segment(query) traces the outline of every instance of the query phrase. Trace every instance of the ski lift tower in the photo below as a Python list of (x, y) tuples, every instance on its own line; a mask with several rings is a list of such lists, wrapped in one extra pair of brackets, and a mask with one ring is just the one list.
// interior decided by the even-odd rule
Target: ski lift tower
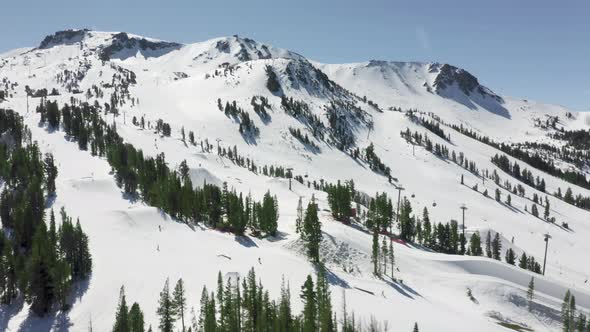
[(545, 275), (546, 262), (548, 247), (548, 243), (550, 238), (551, 238), (550, 234), (546, 233), (545, 235), (544, 233), (544, 240), (546, 243), (545, 253), (544, 256), (543, 271), (543, 275)]
[(462, 210), (462, 236), (461, 245), (463, 253), (465, 252), (466, 241), (465, 232), (465, 211), (468, 209), (465, 204), (460, 205), (460, 209)]

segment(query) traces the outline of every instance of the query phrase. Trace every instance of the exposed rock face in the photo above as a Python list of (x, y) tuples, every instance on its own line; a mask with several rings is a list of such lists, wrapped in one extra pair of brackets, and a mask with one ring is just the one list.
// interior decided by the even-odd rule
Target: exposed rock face
[(432, 66), (437, 66), (439, 70), (439, 73), (435, 79), (434, 86), (437, 93), (456, 83), (457, 85), (465, 94), (469, 95), (477, 90), (480, 93), (485, 93), (481, 87), (476, 77), (464, 70), (447, 64), (439, 65), (441, 64), (435, 64)]
[(111, 44), (103, 48), (100, 52), (99, 56), (101, 60), (108, 61), (116, 53), (126, 49), (136, 49), (143, 51), (151, 50), (152, 51), (165, 50), (167, 49), (172, 50), (180, 48), (183, 45), (173, 42), (155, 41), (151, 41), (144, 38), (133, 37), (129, 37), (127, 33), (123, 32), (113, 35)]
[(57, 45), (62, 45), (64, 44), (69, 45), (74, 44), (81, 41), (89, 30), (88, 29), (78, 30), (69, 29), (67, 30), (59, 31), (51, 35), (46, 36), (39, 45), (38, 49), (45, 49), (50, 48)]
[(233, 36), (233, 38), (218, 41), (215, 46), (218, 51), (224, 53), (231, 53), (233, 52), (237, 59), (241, 61), (249, 61), (255, 59), (269, 59), (273, 57), (267, 45), (257, 43), (257, 42), (249, 38), (241, 38), (237, 36)]

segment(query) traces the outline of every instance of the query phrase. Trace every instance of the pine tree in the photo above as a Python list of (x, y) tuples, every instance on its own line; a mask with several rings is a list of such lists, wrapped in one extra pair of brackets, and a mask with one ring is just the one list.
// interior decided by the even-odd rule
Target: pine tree
[(293, 328), (293, 321), (290, 300), (290, 290), (288, 285), (285, 285), (284, 277), (281, 284), (281, 295), (279, 303), (278, 314), (278, 321), (279, 331), (284, 332), (291, 331)]
[(572, 296), (570, 291), (568, 288), (565, 295), (562, 303), (561, 312), (561, 321), (562, 319), (563, 332), (573, 332), (574, 328), (574, 327), (572, 323), (572, 310), (571, 306)]
[(222, 301), (219, 306), (220, 307), (219, 314), (219, 328), (223, 331), (238, 331), (237, 311), (238, 313), (237, 300), (236, 302), (237, 296), (235, 292), (230, 278), (226, 279), (226, 284), (222, 291), (223, 293)]
[(224, 300), (224, 293), (223, 278), (221, 272), (221, 271), (218, 272), (217, 285), (217, 302), (219, 309), (220, 313), (222, 310), (223, 304), (225, 303)]
[(528, 258), (525, 252), (524, 254), (524, 251), (519, 259), (519, 267), (525, 269), (527, 269), (528, 265)]
[(546, 221), (549, 217), (550, 213), (550, 206), (548, 198), (546, 196), (545, 201), (544, 218)]
[(587, 332), (587, 318), (585, 314), (581, 312), (578, 315), (576, 326), (577, 331), (580, 332)]
[(371, 260), (373, 264), (373, 272), (375, 276), (380, 276), (379, 259), (380, 255), (379, 251), (378, 234), (377, 229), (373, 229), (373, 234), (372, 251)]
[(502, 246), (501, 241), (499, 234), (500, 233), (495, 233), (494, 240), (493, 238), (492, 245), (492, 258), (497, 260), (501, 260), (500, 253), (501, 255), (501, 250)]
[(28, 262), (28, 284), (26, 297), (31, 306), (31, 310), (38, 315), (42, 316), (49, 311), (55, 298), (53, 276), (50, 271), (49, 250), (47, 233), (45, 223), (41, 222), (37, 227), (33, 241), (31, 257)]
[(426, 246), (429, 247), (431, 246), (431, 238), (432, 226), (429, 217), (428, 209), (424, 206), (422, 218), (423, 226), (423, 241)]
[(415, 322), (413, 330), (413, 332), (419, 332), (419, 330), (417, 322)]
[(393, 240), (392, 242), (390, 238), (389, 245), (389, 256), (391, 271), (391, 278), (394, 279), (394, 278), (395, 258), (393, 244)]
[(486, 255), (488, 258), (492, 258), (491, 241), (491, 235), (490, 231), (488, 231), (486, 236), (486, 240), (485, 247), (486, 245), (485, 251), (486, 249)]
[(569, 318), (570, 324), (569, 322), (570, 330), (573, 332), (575, 328), (576, 309), (576, 305), (575, 296), (572, 294), (570, 298), (569, 311)]
[(302, 198), (300, 195), (298, 202), (297, 210), (296, 227), (296, 233), (300, 233), (301, 231), (302, 226), (301, 225), (303, 221), (304, 216), (302, 200)]
[(302, 325), (303, 331), (308, 332), (317, 331), (317, 303), (316, 294), (314, 290), (314, 284), (312, 278), (308, 274), (308, 276), (302, 287), (300, 296), (303, 303), (302, 321)]
[(200, 312), (198, 322), (198, 331), (205, 332), (214, 332), (217, 326), (215, 298), (213, 294), (209, 295), (206, 287), (203, 287), (200, 303)]
[(172, 301), (174, 311), (181, 321), (182, 331), (185, 332), (185, 326), (184, 319), (186, 308), (186, 297), (183, 279), (181, 277), (177, 282), (174, 289)]
[(188, 166), (186, 159), (180, 163), (180, 164), (178, 168), (181, 176), (181, 180), (183, 180), (183, 181), (189, 178), (189, 175), (190, 169)]
[(318, 215), (317, 205), (313, 201), (309, 203), (305, 214), (301, 236), (307, 247), (307, 253), (309, 258), (316, 264), (320, 262), (319, 252), (320, 244), (322, 240), (323, 235), (321, 229), (321, 224), (319, 220)]
[(142, 311), (138, 303), (134, 302), (129, 311), (129, 332), (143, 332), (145, 331), (144, 322), (144, 316)]
[(506, 254), (505, 259), (508, 264), (513, 265), (515, 264), (516, 257), (514, 252), (512, 248), (508, 248), (506, 251)]
[(259, 218), (260, 218), (260, 227), (263, 232), (272, 236), (276, 235), (277, 230), (278, 226), (277, 222), (279, 217), (278, 212), (278, 207), (276, 197), (271, 196), (270, 191), (267, 191), (263, 198), (262, 206)]
[(475, 233), (471, 235), (470, 239), (469, 250), (470, 254), (474, 256), (481, 256), (483, 253), (481, 246), (481, 238), (478, 230)]
[(189, 131), (189, 141), (193, 146), (196, 145), (194, 133), (193, 131)]
[(389, 258), (387, 243), (386, 239), (388, 238), (385, 236), (383, 236), (382, 239), (381, 252), (381, 256), (383, 263), (383, 271), (385, 275), (387, 272), (387, 262)]
[(121, 286), (120, 291), (119, 297), (119, 301), (116, 314), (115, 323), (113, 328), (113, 332), (130, 332), (129, 319), (129, 310), (127, 304), (124, 290), (124, 286)]
[(0, 257), (2, 260), (2, 264), (0, 264), (3, 268), (3, 281), (4, 281), (2, 297), (1, 299), (3, 304), (10, 304), (17, 295), (17, 274), (16, 261), (12, 247), (14, 246), (11, 241), (5, 238), (4, 243), (4, 247), (2, 253)]
[(413, 217), (411, 217), (412, 209), (410, 201), (404, 197), (401, 208), (399, 221), (401, 230), (400, 235), (401, 238), (406, 241), (412, 241), (414, 236), (415, 228), (415, 222)]
[(74, 241), (76, 248), (75, 255), (77, 264), (75, 264), (75, 270), (73, 270), (73, 277), (76, 279), (80, 279), (85, 278), (91, 273), (92, 269), (92, 257), (89, 248), (89, 242), (88, 237), (83, 231), (81, 227), (79, 219), (77, 220), (74, 232)]
[(160, 293), (159, 305), (157, 311), (159, 318), (159, 327), (162, 332), (172, 332), (173, 330), (175, 319), (175, 314), (174, 309), (173, 300), (170, 294), (169, 287), (169, 281), (167, 277), (163, 290)]
[(536, 217), (540, 216), (539, 215), (538, 209), (536, 204), (533, 204), (531, 210), (532, 215)]
[(55, 185), (55, 181), (57, 177), (58, 173), (58, 169), (55, 165), (54, 158), (52, 154), (46, 153), (44, 161), (44, 168), (46, 175), (46, 189), (49, 196), (53, 195), (56, 189)]
[(67, 298), (68, 292), (70, 288), (71, 282), (71, 271), (69, 266), (65, 259), (61, 258), (61, 257), (53, 262), (53, 266), (51, 271), (53, 276), (54, 282), (54, 286), (55, 296), (61, 310), (65, 311), (70, 307), (67, 303)]
[(534, 297), (534, 277), (531, 277), (531, 279), (528, 285), (527, 294), (528, 305), (529, 311), (531, 311)]
[(334, 323), (332, 320), (332, 311), (331, 296), (329, 288), (329, 284), (326, 275), (325, 268), (321, 265), (318, 270), (316, 281), (317, 316), (318, 324), (318, 331), (323, 332), (332, 332), (335, 330)]

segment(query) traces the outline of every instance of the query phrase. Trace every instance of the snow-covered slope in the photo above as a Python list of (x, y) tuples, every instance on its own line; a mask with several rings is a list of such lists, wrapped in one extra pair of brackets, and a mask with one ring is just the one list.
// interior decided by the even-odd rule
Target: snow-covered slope
[[(399, 107), (403, 109), (414, 108), (426, 112), (433, 112), (448, 122), (458, 124), (462, 123), (500, 141), (514, 142), (532, 140), (540, 136), (545, 136), (546, 132), (533, 128), (534, 120), (548, 115), (566, 118), (566, 113), (571, 111), (563, 107), (497, 95), (489, 89), (481, 85), (475, 77), (466, 71), (446, 64), (431, 63), (369, 61), (364, 63), (340, 64), (317, 64), (323, 71), (337, 83), (350, 90), (379, 102), (382, 108)], [(566, 127), (574, 124), (566, 123)], [(583, 113), (580, 117), (587, 118)]]
[[(372, 315), (401, 331), (409, 331), (415, 321), (425, 331), (503, 331), (498, 321), (514, 322), (537, 331), (560, 331), (559, 308), (564, 291), (572, 289), (582, 310), (590, 310), (589, 267), (583, 260), (590, 247), (590, 212), (552, 198), (550, 213), (569, 225), (570, 230), (543, 221), (524, 211), (532, 202), (514, 194), (511, 208), (479, 193), (486, 189), (492, 194), (497, 186), (417, 146), (413, 148), (399, 134), (407, 128), (427, 134), (427, 130), (396, 109), (414, 109), (434, 115), (447, 124), (461, 125), (500, 142), (545, 142), (561, 144), (547, 136), (548, 130), (534, 125), (550, 116), (559, 116), (559, 126), (568, 129), (588, 129), (586, 116), (561, 107), (496, 95), (466, 71), (445, 64), (373, 61), (353, 64), (319, 64), (293, 52), (236, 36), (183, 45), (124, 33), (71, 30), (48, 36), (35, 48), (20, 49), (0, 55), (0, 82), (7, 95), (0, 108), (11, 108), (23, 115), (43, 152), (52, 152), (60, 165), (54, 210), (65, 205), (71, 215), (78, 216), (89, 237), (95, 266), (89, 282), (81, 288), (69, 314), (36, 319), (25, 306), (1, 307), (0, 330), (59, 330), (86, 331), (90, 320), (97, 332), (111, 329), (120, 285), (125, 285), (129, 300), (140, 302), (149, 325), (157, 326), (156, 299), (165, 279), (183, 278), (188, 286), (189, 305), (198, 308), (201, 286), (213, 286), (218, 272), (244, 274), (253, 266), (274, 297), (279, 294), (282, 275), (291, 281), (293, 299), (298, 299), (299, 286), (314, 269), (299, 249), (294, 225), (298, 198), (309, 201), (314, 194), (320, 204), (324, 235), (323, 254), (332, 273), (332, 293), (337, 309), (345, 292), (348, 307), (367, 322)], [(56, 90), (61, 94), (47, 99), (69, 104), (71, 97), (101, 105), (112, 102), (111, 94), (124, 102), (119, 108), (121, 116), (107, 115), (123, 138), (152, 157), (163, 151), (171, 168), (187, 159), (194, 184), (227, 182), (230, 187), (259, 198), (268, 190), (277, 195), (280, 205), (279, 238), (239, 240), (232, 235), (179, 223), (157, 209), (125, 197), (117, 186), (107, 161), (80, 150), (60, 132), (50, 132), (38, 125), (40, 116), (34, 112), (40, 98), (26, 98), (25, 88)], [(546, 277), (486, 258), (438, 254), (411, 244), (395, 243), (399, 283), (378, 279), (371, 274), (371, 235), (333, 220), (325, 193), (294, 181), (292, 191), (285, 179), (257, 175), (221, 156), (181, 142), (180, 130), (193, 131), (197, 140), (232, 148), (258, 164), (290, 167), (309, 182), (354, 180), (357, 189), (371, 195), (379, 191), (397, 197), (396, 186), (403, 185), (417, 216), (427, 206), (433, 221), (461, 220), (460, 204), (467, 204), (466, 234), (500, 232), (504, 246), (542, 259), (545, 247), (542, 234), (551, 233)], [(480, 169), (497, 170), (490, 160), (497, 150), (445, 127), (452, 137), (451, 144), (429, 132), (433, 142), (446, 144), (475, 162)], [(246, 111), (260, 131), (258, 138), (239, 133), (238, 124), (219, 110), (217, 101), (235, 103)], [(280, 105), (283, 96), (304, 102), (322, 124), (323, 138), (313, 137), (309, 121), (289, 114)], [(392, 181), (349, 156), (350, 149), (367, 147), (370, 143), (392, 172)], [(161, 118), (172, 127), (172, 137), (163, 137), (133, 125), (131, 119), (143, 117), (152, 123)], [(545, 177), (549, 193), (572, 186), (575, 192), (590, 197), (590, 192), (532, 168), (533, 174)], [(267, 97), (270, 107), (268, 120), (257, 116), (251, 104), (253, 96)], [(538, 296), (532, 313), (527, 310), (526, 288), (531, 276), (535, 276)], [(317, 147), (306, 146), (290, 134), (289, 127), (306, 132)], [(274, 73), (279, 89), (269, 91), (270, 72)], [(466, 297), (467, 288), (471, 289), (477, 303)], [(104, 94), (93, 93), (93, 86), (100, 87)], [(332, 125), (329, 114), (336, 114), (336, 125)], [(498, 170), (502, 178), (519, 183)], [(527, 186), (527, 193), (543, 194)], [(478, 182), (479, 192), (470, 189)], [(466, 185), (458, 183), (462, 174)]]

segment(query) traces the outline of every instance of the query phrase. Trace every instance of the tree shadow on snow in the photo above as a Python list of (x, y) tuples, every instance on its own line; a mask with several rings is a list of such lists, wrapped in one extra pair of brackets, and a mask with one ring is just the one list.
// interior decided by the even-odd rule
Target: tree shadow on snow
[(0, 331), (7, 331), (8, 324), (10, 320), (17, 314), (21, 311), (24, 305), (24, 300), (20, 297), (14, 301), (11, 305), (3, 305), (5, 304), (0, 305)]
[[(29, 310), (27, 318), (22, 322), (17, 331), (36, 331), (47, 332), (52, 331), (56, 332), (67, 331), (71, 331), (72, 325), (73, 325), (69, 317), (69, 310), (61, 311), (53, 310), (41, 318)], [(80, 281), (75, 282), (72, 286), (72, 288), (67, 298), (67, 303), (71, 306), (75, 305), (75, 303), (81, 300), (83, 296), (89, 288), (91, 275), (89, 277)]]
[(412, 288), (406, 285), (402, 282), (394, 281), (386, 279), (382, 279), (386, 284), (394, 289), (399, 293), (404, 296), (413, 300), (415, 299), (414, 296), (421, 297), (423, 297), (421, 295)]
[(504, 202), (500, 202), (502, 205), (510, 210), (515, 213), (519, 213), (524, 214), (524, 212), (519, 209)]
[(84, 294), (85, 294), (89, 287), (92, 276), (92, 273), (88, 278), (75, 282), (73, 285), (67, 300), (69, 304), (73, 304), (76, 302), (81, 300)]
[(30, 311), (26, 319), (22, 322), (17, 331), (22, 332), (34, 331), (39, 332), (48, 332), (52, 331), (56, 332), (69, 331), (71, 330), (72, 324), (70, 320), (67, 312), (63, 312), (52, 312), (45, 316), (41, 317), (36, 316), (36, 315)]
[(50, 194), (52, 195), (47, 196), (47, 199), (45, 204), (45, 208), (51, 208), (55, 202), (57, 197), (57, 194), (55, 193)]
[[(561, 321), (561, 315), (560, 311), (542, 304), (536, 302), (532, 302), (530, 309), (533, 314), (538, 317), (548, 318), (553, 321)], [(523, 308), (528, 308), (529, 304), (528, 300), (524, 297), (517, 294), (510, 294), (508, 297), (509, 302), (510, 302), (518, 307)]]
[(267, 236), (266, 239), (267, 241), (272, 242), (276, 242), (284, 240), (286, 237), (286, 233), (279, 231), (278, 230), (275, 236)]
[(339, 276), (326, 266), (321, 267), (318, 265), (314, 265), (315, 272), (318, 273), (320, 268), (323, 268), (326, 276), (326, 278), (329, 284), (333, 286), (338, 286), (345, 289), (350, 289), (351, 287), (349, 283), (345, 280), (339, 277)]
[(242, 236), (238, 236), (237, 234), (234, 238), (239, 244), (247, 248), (258, 247), (256, 243), (249, 237), (244, 235)]
[(122, 198), (128, 201), (133, 204), (137, 203), (139, 200), (139, 195), (136, 193), (128, 193), (124, 191), (121, 191), (121, 194)]
[(57, 127), (53, 127), (49, 125), (46, 125), (46, 127), (43, 123), (39, 122), (38, 125), (39, 128), (41, 128), (45, 127), (45, 129), (48, 134), (52, 134), (59, 131), (59, 126)]
[(245, 133), (241, 133), (241, 135), (244, 140), (248, 145), (252, 145), (256, 146), (257, 144), (256, 136), (249, 132), (243, 132)]

